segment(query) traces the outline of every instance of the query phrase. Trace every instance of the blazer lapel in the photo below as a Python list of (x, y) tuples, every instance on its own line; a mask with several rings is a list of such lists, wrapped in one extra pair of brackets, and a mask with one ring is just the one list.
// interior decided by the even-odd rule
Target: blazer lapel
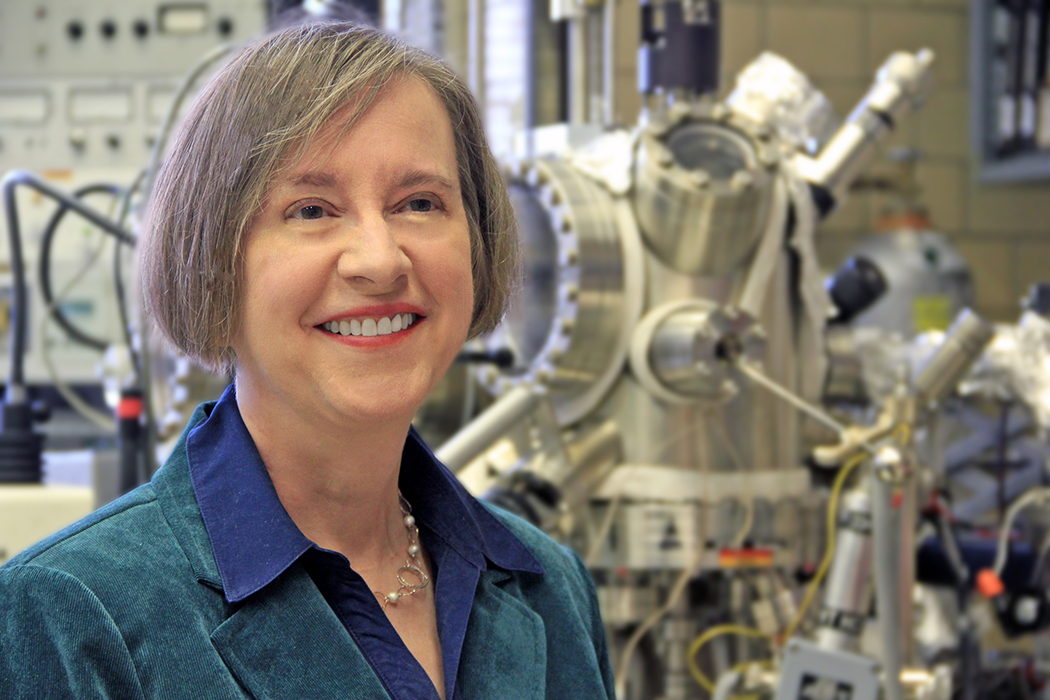
[(249, 597), (243, 606), (212, 633), (212, 642), (235, 677), (256, 700), (284, 700), (290, 698), (342, 698), (358, 700), (391, 700), (367, 661), (301, 566), (295, 564), (265, 589), (265, 594)]
[(525, 606), (520, 600), (500, 587), (512, 577), (508, 573), (492, 569), (482, 572), (469, 620), (460, 663), (461, 673), (457, 681), (465, 700), (478, 700), (496, 698), (503, 700), (539, 700), (545, 697), (546, 661), (546, 637), (544, 624), (539, 615)]

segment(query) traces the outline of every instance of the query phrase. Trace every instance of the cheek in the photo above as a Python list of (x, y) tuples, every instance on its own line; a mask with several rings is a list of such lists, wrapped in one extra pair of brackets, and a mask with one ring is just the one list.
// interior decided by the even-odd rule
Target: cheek
[(451, 292), (455, 297), (455, 306), (458, 316), (458, 325), (462, 325), (462, 331), (465, 338), (472, 319), (474, 300), (474, 286), (472, 270), (472, 259), (469, 241), (465, 235), (463, 241), (459, 242), (455, 249), (447, 254), (448, 263), (446, 271), (446, 282)]
[[(306, 301), (315, 296), (314, 282), (318, 277), (316, 269), (312, 275), (310, 271), (314, 266), (302, 254), (296, 255), (296, 251), (277, 246), (257, 246), (255, 250), (250, 251), (245, 262), (245, 275), (243, 308), (246, 316), (259, 320), (276, 320), (280, 315), (291, 313), (298, 315)], [(255, 327), (263, 328), (265, 324)]]

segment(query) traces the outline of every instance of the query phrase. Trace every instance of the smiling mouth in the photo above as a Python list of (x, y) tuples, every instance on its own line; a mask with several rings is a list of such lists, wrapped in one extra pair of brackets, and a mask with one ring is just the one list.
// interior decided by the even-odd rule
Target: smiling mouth
[(321, 324), (321, 328), (331, 333), (344, 336), (357, 336), (368, 337), (390, 335), (405, 330), (414, 324), (418, 318), (417, 314), (405, 313), (387, 317), (356, 319), (337, 321), (332, 321)]

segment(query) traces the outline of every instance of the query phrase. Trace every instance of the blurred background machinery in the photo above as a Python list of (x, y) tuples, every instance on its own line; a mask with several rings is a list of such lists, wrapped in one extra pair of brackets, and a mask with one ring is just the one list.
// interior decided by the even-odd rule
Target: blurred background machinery
[[(48, 2), (5, 3), (0, 9), (0, 169), (9, 174), (3, 181), (5, 214), (0, 231), (6, 243), (0, 256), (0, 332), (7, 367), (0, 482), (15, 484), (48, 480), (53, 488), (42, 490), (13, 485), (3, 487), (3, 524), (0, 528), (0, 561), (38, 538), (142, 482), (156, 466), (156, 436), (184, 422), (177, 412), (188, 398), (195, 372), (165, 352), (152, 357), (143, 341), (131, 265), (139, 213), (172, 127), (201, 84), (232, 46), (266, 29), (267, 6), (251, 0), (220, 2)], [(151, 360), (158, 363), (154, 387), (143, 377)]]
[[(618, 2), (493, 3), (484, 0), (79, 2), (44, 0), (0, 6), (0, 163), (4, 208), (0, 295), (8, 370), (0, 449), (0, 559), (149, 478), (195, 402), (217, 396), (226, 379), (207, 375), (151, 339), (135, 298), (132, 257), (141, 211), (178, 114), (233, 46), (268, 28), (333, 16), (374, 22), (446, 57), (472, 86), (487, 117), (490, 139), (503, 162), (526, 254), (525, 289), (497, 332), (469, 346), (417, 417), (417, 426), (471, 491), (526, 517), (575, 549), (593, 571), (609, 633), (620, 700), (747, 696), (777, 698), (1034, 697), (1050, 667), (1041, 630), (1050, 620), (1045, 579), (1050, 547), (1045, 436), (1050, 420), (1050, 290), (1035, 286), (1015, 324), (994, 326), (968, 311), (975, 294), (967, 261), (933, 225), (915, 174), (917, 151), (890, 150), (891, 173), (871, 174), (881, 143), (928, 99), (937, 61), (918, 45), (887, 56), (845, 121), (788, 56), (761, 53), (720, 91), (722, 8), (716, 0), (649, 0), (635, 5), (640, 35), (624, 38)], [(814, 230), (854, 196), (882, 192), (887, 204), (877, 229), (831, 274), (817, 258)], [(626, 118), (617, 110), (617, 64), (625, 51), (637, 54), (640, 113)], [(502, 41), (513, 29), (527, 40)]]

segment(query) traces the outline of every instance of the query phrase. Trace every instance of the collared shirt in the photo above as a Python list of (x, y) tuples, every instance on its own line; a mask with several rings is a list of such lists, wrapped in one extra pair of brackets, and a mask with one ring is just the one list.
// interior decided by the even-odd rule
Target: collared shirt
[[(233, 604), (259, 592), (299, 560), (395, 700), (436, 700), (439, 696), (425, 671), (408, 650), (386, 616), (377, 597), (342, 554), (317, 546), (299, 530), (281, 503), (261, 457), (241, 417), (232, 385), (214, 406), (207, 420), (192, 429), (186, 442), (191, 481), (210, 538), (226, 599)], [(409, 433), (402, 456), (399, 484), (416, 517), (422, 543), (430, 557), (447, 699), (456, 699), (459, 661), (475, 592), (481, 572), (492, 566), (505, 570), (543, 574), (543, 568), (527, 548), (463, 488), (456, 478), (438, 461), (413, 429)]]

